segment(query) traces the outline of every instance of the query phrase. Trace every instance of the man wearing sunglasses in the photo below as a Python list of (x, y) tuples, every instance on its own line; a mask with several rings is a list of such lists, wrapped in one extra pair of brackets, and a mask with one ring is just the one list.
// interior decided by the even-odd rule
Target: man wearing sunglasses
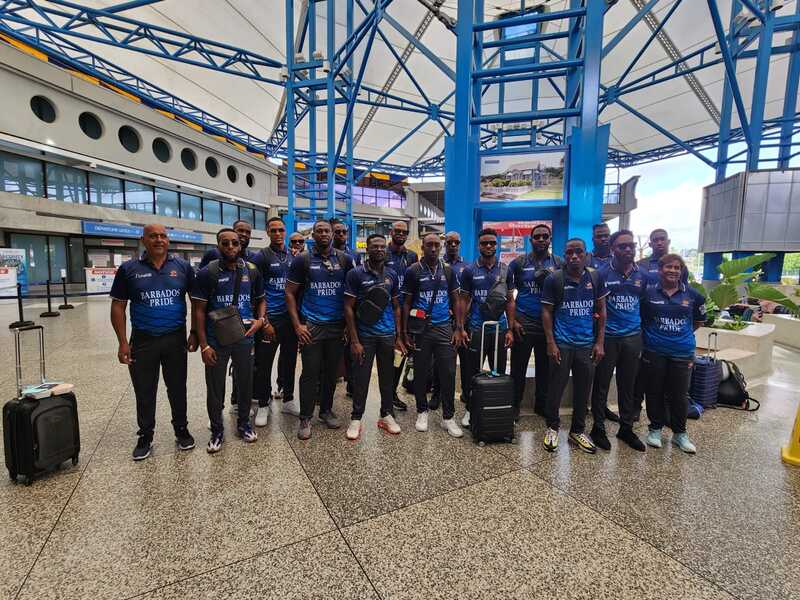
[(607, 396), (612, 375), (616, 368), (616, 378), (620, 425), (617, 437), (637, 451), (645, 452), (645, 446), (633, 431), (633, 423), (639, 408), (634, 403), (634, 386), (642, 351), (640, 305), (647, 286), (647, 278), (634, 262), (636, 247), (632, 231), (623, 229), (614, 233), (610, 239), (613, 256), (611, 262), (599, 270), (599, 275), (608, 292), (606, 299), (607, 311), (604, 344), (604, 357), (596, 367), (591, 404), (594, 423), (590, 436), (595, 445), (605, 450), (610, 450), (610, 443), (606, 434), (604, 422), (607, 412)]
[(610, 227), (605, 223), (594, 224), (592, 237), (593, 245), (593, 250), (586, 255), (586, 264), (592, 268), (597, 269), (609, 263), (611, 259), (610, 238)]
[(551, 229), (547, 224), (538, 224), (531, 230), (530, 237), (532, 251), (526, 255), (518, 257), (510, 264), (509, 268), (517, 290), (514, 334), (515, 342), (511, 352), (511, 373), (514, 383), (514, 405), (515, 419), (518, 419), (526, 382), (528, 365), (532, 351), (535, 359), (535, 394), (534, 411), (537, 415), (544, 416), (549, 380), (549, 362), (547, 354), (547, 343), (542, 323), (541, 294), (545, 279), (552, 273), (563, 266), (563, 259), (550, 253)]
[(333, 247), (337, 250), (346, 254), (353, 260), (354, 266), (360, 266), (362, 263), (362, 258), (360, 254), (347, 245), (348, 231), (347, 225), (340, 220), (335, 218), (330, 220), (333, 231)]
[(258, 268), (263, 278), (267, 303), (267, 315), (269, 322), (256, 338), (256, 362), (253, 397), (260, 404), (255, 417), (256, 428), (267, 425), (270, 412), (271, 388), (271, 376), (274, 359), (280, 346), (280, 356), (278, 362), (279, 380), (282, 384), (283, 413), (299, 415), (299, 403), (294, 397), (294, 386), (297, 352), (297, 338), (286, 308), (285, 295), (286, 278), (292, 257), (291, 253), (284, 243), (286, 232), (285, 224), (280, 217), (271, 217), (267, 223), (267, 232), (271, 243), (255, 255), (253, 262)]
[[(498, 234), (494, 229), (484, 228), (478, 234), (479, 259), (466, 267), (462, 272), (460, 287), (461, 304), (460, 311), (463, 315), (469, 314), (469, 355), (467, 369), (467, 387), (462, 391), (467, 404), (467, 408), (461, 424), (468, 428), (470, 421), (471, 380), (480, 371), (484, 358), (488, 356), (490, 368), (499, 373), (505, 373), (507, 352), (514, 342), (513, 330), (515, 326), (514, 280), (506, 264), (498, 262), (497, 255)], [(493, 297), (505, 291), (504, 309), (497, 318), (486, 318), (488, 304), (494, 302)], [(481, 348), (481, 329), (484, 321), (495, 320), (500, 324), (494, 327), (487, 327), (483, 348)], [(497, 364), (494, 364), (494, 335), (498, 335), (504, 342), (500, 343)], [(457, 329), (456, 334), (464, 334)]]
[[(223, 228), (217, 233), (218, 247), (223, 259), (212, 262), (198, 272), (192, 293), (192, 300), (202, 361), (205, 365), (205, 376), (207, 391), (207, 408), (211, 426), (211, 436), (207, 448), (208, 453), (216, 453), (221, 449), (224, 437), (224, 426), (222, 417), (228, 361), (232, 361), (237, 400), (237, 435), (246, 442), (254, 442), (258, 439), (250, 424), (250, 408), (253, 391), (253, 335), (267, 324), (262, 277), (255, 265), (241, 259), (239, 235), (233, 229)], [(237, 342), (222, 344), (215, 335), (215, 325), (207, 313), (235, 305), (246, 330), (242, 339)]]
[[(248, 249), (249, 243), (251, 238), (252, 228), (251, 224), (244, 220), (238, 220), (233, 223), (232, 228), (237, 233), (240, 242), (239, 251), (239, 255), (243, 260), (252, 262), (255, 254)], [(207, 251), (202, 258), (199, 264), (198, 269), (205, 267), (212, 261), (222, 259), (222, 255), (217, 246)]]
[[(408, 223), (401, 221), (394, 222), (390, 231), (391, 240), (387, 247), (386, 266), (394, 270), (398, 277), (399, 286), (402, 291), (405, 273), (410, 266), (418, 261), (417, 253), (405, 247), (409, 232)], [(407, 405), (398, 396), (396, 390), (402, 376), (405, 360), (399, 366), (395, 367), (394, 382), (394, 394), (393, 405), (395, 409), (402, 412), (407, 410)]]
[(352, 258), (332, 248), (332, 229), (328, 220), (318, 220), (313, 224), (312, 235), (314, 243), (311, 249), (294, 257), (289, 268), (285, 290), (287, 310), (301, 348), (302, 368), (300, 379), (300, 422), (297, 433), (299, 439), (306, 440), (311, 437), (311, 422), (315, 405), (319, 404), (319, 418), (330, 429), (340, 428), (340, 422), (332, 409), (338, 367), (344, 350), (342, 341), (344, 334), (344, 285), (347, 273), (353, 268)]

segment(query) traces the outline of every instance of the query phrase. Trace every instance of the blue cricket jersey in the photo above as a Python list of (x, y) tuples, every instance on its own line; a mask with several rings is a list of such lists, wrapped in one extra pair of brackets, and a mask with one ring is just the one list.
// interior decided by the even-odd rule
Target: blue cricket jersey
[[(371, 269), (367, 261), (362, 265), (355, 267), (347, 273), (345, 284), (344, 294), (356, 298), (356, 308), (365, 297), (368, 290), (376, 285), (383, 285), (389, 292), (391, 298), (396, 299), (399, 294), (398, 279), (396, 273), (391, 269), (384, 267), (382, 274)], [(394, 336), (396, 332), (392, 300), (390, 300), (378, 321), (372, 325), (367, 325), (356, 319), (356, 325), (359, 336), (367, 337), (380, 336)]]
[[(454, 275), (448, 280), (443, 266), (444, 262), (439, 261), (433, 270), (423, 262), (411, 266), (407, 269), (402, 287), (402, 293), (412, 295), (412, 308), (422, 309), (427, 312), (430, 306), (430, 322), (433, 326), (450, 322), (450, 295), (458, 289)], [(438, 289), (432, 307), (431, 302), (434, 290), (437, 286), (438, 280)]]
[(540, 262), (533, 253), (529, 253), (522, 260), (516, 259), (509, 265), (509, 269), (512, 274), (517, 293), (516, 300), (516, 312), (521, 313), (527, 317), (537, 321), (541, 319), (541, 299), (543, 280), (540, 285), (535, 279), (535, 274), (543, 270), (554, 272), (564, 262), (557, 262), (555, 258), (549, 254)]
[(464, 261), (462, 257), (459, 256), (451, 262), (445, 256), (444, 260), (445, 264), (449, 265), (451, 268), (455, 277), (456, 284), (460, 287), (461, 276), (465, 267), (466, 267), (468, 263)]
[(344, 284), (346, 275), (353, 267), (352, 259), (348, 256), (344, 255), (343, 267), (340, 262), (339, 257), (332, 252), (327, 258), (323, 258), (314, 245), (309, 251), (309, 273), (305, 268), (305, 252), (293, 257), (286, 280), (302, 287), (303, 291), (300, 315), (304, 320), (319, 324), (341, 323), (344, 319), (343, 307)]
[[(212, 260), (222, 260), (223, 258), (219, 249), (215, 247), (207, 251), (203, 256), (198, 266), (198, 269), (205, 268)], [(250, 262), (253, 262), (257, 254), (249, 249), (246, 249), (244, 259)]]
[[(659, 271), (658, 258), (654, 258), (652, 255), (637, 262), (637, 264), (645, 276), (648, 287), (649, 286), (658, 284), (660, 280)], [(688, 269), (684, 268), (681, 274), (681, 282), (688, 286), (688, 278), (689, 274)]]
[(686, 358), (694, 355), (696, 346), (693, 322), (705, 320), (705, 299), (700, 293), (685, 284), (681, 283), (677, 292), (670, 296), (665, 293), (660, 283), (646, 288), (641, 307), (643, 339), (644, 349), (660, 354), (672, 357)]
[[(500, 261), (496, 260), (492, 267), (488, 268), (479, 261), (466, 266), (462, 273), (460, 289), (471, 297), (471, 306), (469, 316), (469, 328), (474, 329), (480, 329), (484, 321), (480, 313), (480, 305), (484, 303), (488, 294), (500, 275)], [(512, 273), (509, 268), (507, 275), (506, 283), (509, 291), (514, 290), (514, 281)], [(507, 315), (504, 312), (499, 319), (500, 329), (508, 329)]]
[(270, 247), (271, 253), (269, 257), (262, 250), (255, 254), (252, 261), (258, 268), (262, 276), (267, 304), (267, 313), (270, 318), (280, 318), (287, 315), (285, 296), (285, 286), (289, 267), (293, 257), (284, 244), (281, 248)]
[(553, 334), (557, 343), (563, 344), (574, 347), (583, 348), (591, 346), (595, 342), (594, 329), (594, 307), (596, 300), (605, 297), (607, 293), (602, 282), (602, 278), (598, 277), (598, 290), (594, 289), (590, 272), (584, 269), (579, 281), (573, 280), (564, 273), (564, 285), (563, 296), (560, 304), (556, 305), (556, 290), (558, 276), (554, 274), (549, 275), (544, 283), (541, 299), (542, 304), (554, 305), (554, 313)]
[(641, 330), (640, 301), (647, 286), (646, 277), (634, 262), (631, 272), (626, 276), (622, 270), (617, 268), (615, 261), (612, 259), (610, 263), (599, 270), (599, 274), (608, 292), (606, 304), (607, 308), (607, 318), (605, 332), (608, 337), (623, 337), (638, 334)]
[(404, 247), (401, 252), (395, 252), (390, 243), (387, 247), (385, 265), (393, 269), (398, 276), (399, 284), (402, 290), (404, 279), (407, 268), (418, 261), (418, 256), (413, 250), (409, 250)]

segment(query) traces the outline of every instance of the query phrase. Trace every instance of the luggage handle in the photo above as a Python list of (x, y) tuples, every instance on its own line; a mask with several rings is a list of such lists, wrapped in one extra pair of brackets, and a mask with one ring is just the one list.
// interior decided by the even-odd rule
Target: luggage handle
[[(715, 361), (717, 360), (718, 344), (718, 332), (710, 332), (708, 335), (707, 356), (711, 359)], [(714, 341), (713, 348), (711, 342), (713, 336)]]
[[(484, 348), (485, 334), (486, 325), (495, 326), (494, 364), (494, 368), (489, 371), (487, 371), (493, 375), (498, 375), (496, 370), (499, 358), (499, 321), (484, 321), (481, 326), (481, 333), (479, 357), (480, 364), (482, 365)], [(480, 372), (483, 372), (482, 368)]]
[(17, 393), (18, 398), (22, 398), (23, 385), (22, 380), (21, 349), (21, 333), (27, 331), (37, 331), (39, 339), (39, 354), (40, 376), (40, 382), (44, 383), (46, 379), (45, 352), (44, 339), (44, 329), (42, 325), (30, 325), (13, 329), (14, 333), (15, 347), (15, 361), (16, 359), (15, 369)]

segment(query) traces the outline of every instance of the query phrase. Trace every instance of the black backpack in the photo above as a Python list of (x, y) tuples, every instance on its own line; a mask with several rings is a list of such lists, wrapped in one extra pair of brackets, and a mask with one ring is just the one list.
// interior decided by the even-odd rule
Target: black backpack
[(723, 406), (730, 408), (751, 412), (757, 411), (760, 407), (760, 402), (749, 395), (747, 388), (746, 380), (736, 364), (730, 361), (721, 360), (729, 371), (729, 376), (720, 383), (717, 395), (718, 406)]

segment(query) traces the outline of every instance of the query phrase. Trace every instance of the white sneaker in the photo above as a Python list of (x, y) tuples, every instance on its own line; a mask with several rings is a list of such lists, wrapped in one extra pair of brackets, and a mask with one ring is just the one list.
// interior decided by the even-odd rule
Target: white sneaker
[(464, 415), (460, 424), (464, 427), (468, 428), (470, 425), (470, 412), (467, 410)]
[(256, 427), (263, 427), (267, 425), (269, 420), (270, 410), (269, 406), (264, 406), (257, 409), (254, 422)]
[(415, 429), (420, 432), (428, 432), (428, 415), (427, 410), (426, 412), (422, 412), (418, 414), (415, 425)]
[(444, 419), (441, 421), (441, 425), (444, 430), (446, 430), (449, 435), (456, 438), (459, 438), (463, 436), (463, 432), (454, 419)]
[(283, 398), (283, 392), (280, 390), (273, 392), (272, 396), (273, 400), (282, 400)]
[(360, 437), (361, 424), (361, 420), (355, 419), (351, 420), (346, 432), (346, 436), (348, 440), (356, 440)]
[(401, 428), (392, 415), (387, 415), (378, 421), (378, 427), (384, 430), (393, 435), (401, 434)]
[(300, 403), (298, 398), (294, 398), (288, 402), (283, 402), (281, 409), (282, 413), (290, 414), (294, 416), (300, 416)]
[(232, 404), (229, 408), (229, 414), (236, 415), (238, 414), (238, 405), (236, 404)]

